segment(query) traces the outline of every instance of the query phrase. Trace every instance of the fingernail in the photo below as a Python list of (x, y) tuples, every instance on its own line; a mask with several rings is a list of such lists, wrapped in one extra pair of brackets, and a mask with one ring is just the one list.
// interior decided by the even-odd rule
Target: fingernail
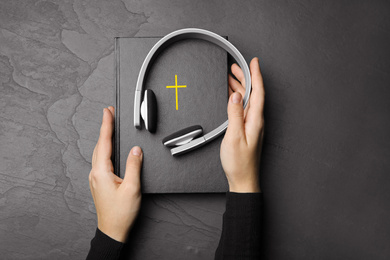
[(232, 99), (233, 103), (240, 103), (241, 99), (241, 95), (238, 93), (233, 93), (233, 95)]
[(132, 149), (132, 154), (136, 156), (140, 156), (141, 155), (141, 151), (140, 147), (137, 146)]

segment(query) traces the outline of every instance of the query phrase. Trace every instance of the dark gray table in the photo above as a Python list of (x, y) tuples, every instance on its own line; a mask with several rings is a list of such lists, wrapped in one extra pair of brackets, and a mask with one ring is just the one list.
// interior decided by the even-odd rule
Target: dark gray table
[[(254, 56), (259, 56), (266, 85), (266, 134), (262, 160), (261, 177), (265, 200), (263, 248), (266, 259), (390, 259), (390, 96), (389, 79), (390, 37), (389, 4), (384, 1), (126, 1), (29, 1), (1, 0), (0, 6), (0, 250), (2, 259), (84, 259), (96, 227), (95, 211), (88, 184), (92, 149), (97, 139), (103, 107), (112, 104), (114, 95), (113, 60), (113, 36), (160, 36), (179, 28), (200, 27), (225, 35), (240, 49), (248, 61)], [(212, 259), (221, 231), (221, 220), (224, 209), (224, 195), (148, 195), (144, 199), (139, 221), (126, 248), (129, 259)]]

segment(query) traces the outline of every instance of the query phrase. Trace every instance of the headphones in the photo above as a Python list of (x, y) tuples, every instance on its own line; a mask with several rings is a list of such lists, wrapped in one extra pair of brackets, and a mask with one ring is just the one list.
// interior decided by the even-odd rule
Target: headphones
[[(212, 32), (203, 29), (191, 28), (186, 28), (175, 31), (160, 39), (152, 48), (147, 55), (142, 65), (138, 76), (135, 93), (134, 108), (134, 127), (141, 130), (141, 116), (144, 122), (145, 127), (149, 132), (154, 133), (157, 127), (157, 100), (153, 90), (145, 90), (142, 105), (141, 100), (144, 87), (145, 77), (156, 57), (167, 47), (175, 42), (185, 39), (201, 39), (212, 43), (222, 48), (230, 54), (237, 62), (243, 71), (245, 79), (245, 95), (243, 99), (243, 104), (244, 110), (248, 103), (251, 91), (251, 81), (250, 72), (247, 64), (241, 53), (237, 49), (237, 48), (224, 38)], [(182, 154), (193, 150), (212, 141), (226, 131), (228, 124), (228, 120), (208, 133), (203, 135), (203, 130), (201, 126), (197, 125), (185, 128), (168, 136), (163, 139), (164, 146), (173, 147), (170, 152), (173, 156)]]

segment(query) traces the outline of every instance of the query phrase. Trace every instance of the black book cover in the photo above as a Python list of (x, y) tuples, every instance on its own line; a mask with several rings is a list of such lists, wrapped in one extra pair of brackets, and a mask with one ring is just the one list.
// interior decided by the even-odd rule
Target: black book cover
[[(196, 39), (182, 40), (171, 45), (160, 54), (154, 62), (147, 76), (145, 88), (153, 90), (156, 94), (158, 110), (157, 131), (153, 134), (149, 133), (142, 124), (142, 130), (136, 129), (133, 125), (134, 92), (139, 71), (144, 59), (151, 48), (161, 38), (115, 38), (116, 98), (116, 121), (114, 154), (116, 173), (123, 178), (125, 173), (126, 159), (131, 148), (137, 144), (143, 149), (144, 157), (141, 176), (142, 188), (142, 193), (190, 193), (225, 192), (228, 188), (227, 181), (220, 162), (219, 152), (222, 136), (208, 144), (194, 151), (175, 157), (171, 156), (169, 149), (162, 145), (162, 139), (174, 132), (192, 125), (201, 125), (206, 133), (214, 129), (227, 119), (228, 82), (227, 67), (227, 53), (223, 49), (205, 41)], [(182, 87), (176, 88), (168, 87), (177, 85)]]

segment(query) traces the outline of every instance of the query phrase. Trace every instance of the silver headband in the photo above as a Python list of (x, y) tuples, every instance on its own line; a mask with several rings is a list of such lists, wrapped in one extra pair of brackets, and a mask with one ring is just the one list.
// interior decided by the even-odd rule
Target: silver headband
[[(185, 39), (201, 39), (215, 44), (227, 51), (237, 62), (243, 71), (245, 79), (245, 89), (246, 91), (243, 100), (243, 107), (245, 108), (249, 100), (251, 89), (251, 80), (249, 68), (244, 58), (237, 48), (224, 38), (212, 32), (203, 29), (191, 28), (187, 28), (185, 29), (181, 29), (168, 34), (157, 42), (148, 53), (143, 63), (139, 73), (135, 92), (134, 109), (134, 125), (137, 129), (141, 129), (140, 113), (141, 101), (141, 97), (144, 86), (145, 77), (151, 65), (158, 54), (171, 44), (177, 41)], [(228, 125), (228, 120), (210, 132), (189, 142), (189, 143), (171, 149), (171, 155), (178, 155), (182, 153), (188, 152), (201, 146), (213, 140), (225, 132)]]

